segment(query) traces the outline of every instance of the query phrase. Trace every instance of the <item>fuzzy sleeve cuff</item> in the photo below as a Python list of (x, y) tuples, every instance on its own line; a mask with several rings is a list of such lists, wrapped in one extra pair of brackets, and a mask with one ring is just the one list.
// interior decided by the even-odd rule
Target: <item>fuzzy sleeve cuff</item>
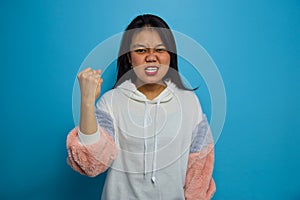
[(68, 157), (67, 161), (70, 166), (76, 171), (84, 175), (93, 177), (105, 171), (109, 167), (111, 166), (112, 162), (116, 159), (117, 155), (117, 147), (113, 140), (109, 135), (104, 129), (100, 128), (100, 132), (101, 136), (96, 142), (88, 145), (83, 144), (79, 142), (78, 132), (78, 128), (74, 128), (68, 135), (66, 144), (68, 152)]

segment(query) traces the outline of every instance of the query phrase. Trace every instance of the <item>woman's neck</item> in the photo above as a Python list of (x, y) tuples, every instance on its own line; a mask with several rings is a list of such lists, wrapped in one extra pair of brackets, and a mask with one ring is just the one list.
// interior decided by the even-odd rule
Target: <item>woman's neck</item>
[(155, 83), (151, 84), (145, 84), (140, 87), (136, 88), (148, 98), (146, 99), (152, 100), (158, 96), (159, 96), (159, 94), (167, 87), (163, 84), (158, 84)]

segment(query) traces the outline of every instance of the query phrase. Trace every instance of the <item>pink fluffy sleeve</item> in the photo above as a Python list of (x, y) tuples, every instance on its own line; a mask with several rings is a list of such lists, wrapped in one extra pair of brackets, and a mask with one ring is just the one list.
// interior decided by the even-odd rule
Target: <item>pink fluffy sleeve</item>
[(199, 152), (190, 153), (188, 162), (188, 166), (186, 175), (186, 179), (184, 188), (185, 192), (185, 200), (207, 200), (211, 199), (214, 194), (216, 190), (215, 182), (212, 177), (214, 162), (214, 149), (213, 144), (209, 144)]
[(105, 171), (112, 163), (116, 159), (117, 155), (117, 149), (116, 145), (113, 140), (105, 130), (100, 129), (101, 136), (97, 142), (90, 145), (84, 145), (79, 142), (78, 137), (78, 128), (76, 127), (68, 134), (67, 138), (66, 147), (67, 145), (68, 155), (67, 162), (73, 169), (81, 174), (93, 177)]

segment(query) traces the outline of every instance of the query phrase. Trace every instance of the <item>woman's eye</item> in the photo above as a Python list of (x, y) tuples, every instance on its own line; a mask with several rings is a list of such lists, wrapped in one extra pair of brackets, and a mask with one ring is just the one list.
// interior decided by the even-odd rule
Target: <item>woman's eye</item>
[(143, 53), (147, 51), (144, 49), (135, 49), (137, 50), (133, 50), (138, 53)]
[(167, 50), (164, 48), (160, 48), (155, 50), (157, 51), (155, 52), (165, 52)]

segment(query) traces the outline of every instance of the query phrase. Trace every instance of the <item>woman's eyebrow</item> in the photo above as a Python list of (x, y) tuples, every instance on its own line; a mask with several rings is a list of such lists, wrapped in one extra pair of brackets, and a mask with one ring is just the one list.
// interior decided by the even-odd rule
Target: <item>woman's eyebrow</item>
[(159, 47), (160, 46), (166, 47), (165, 46), (162, 42), (161, 44), (156, 45), (155, 48)]
[(135, 48), (139, 48), (137, 47), (147, 48), (146, 45), (140, 44), (135, 44), (130, 47)]
[[(135, 44), (130, 47), (132, 48), (140, 48), (138, 47), (146, 48), (150, 48), (146, 45), (142, 44)], [(158, 44), (153, 48), (156, 48), (162, 46), (164, 47), (165, 45), (162, 43)]]

